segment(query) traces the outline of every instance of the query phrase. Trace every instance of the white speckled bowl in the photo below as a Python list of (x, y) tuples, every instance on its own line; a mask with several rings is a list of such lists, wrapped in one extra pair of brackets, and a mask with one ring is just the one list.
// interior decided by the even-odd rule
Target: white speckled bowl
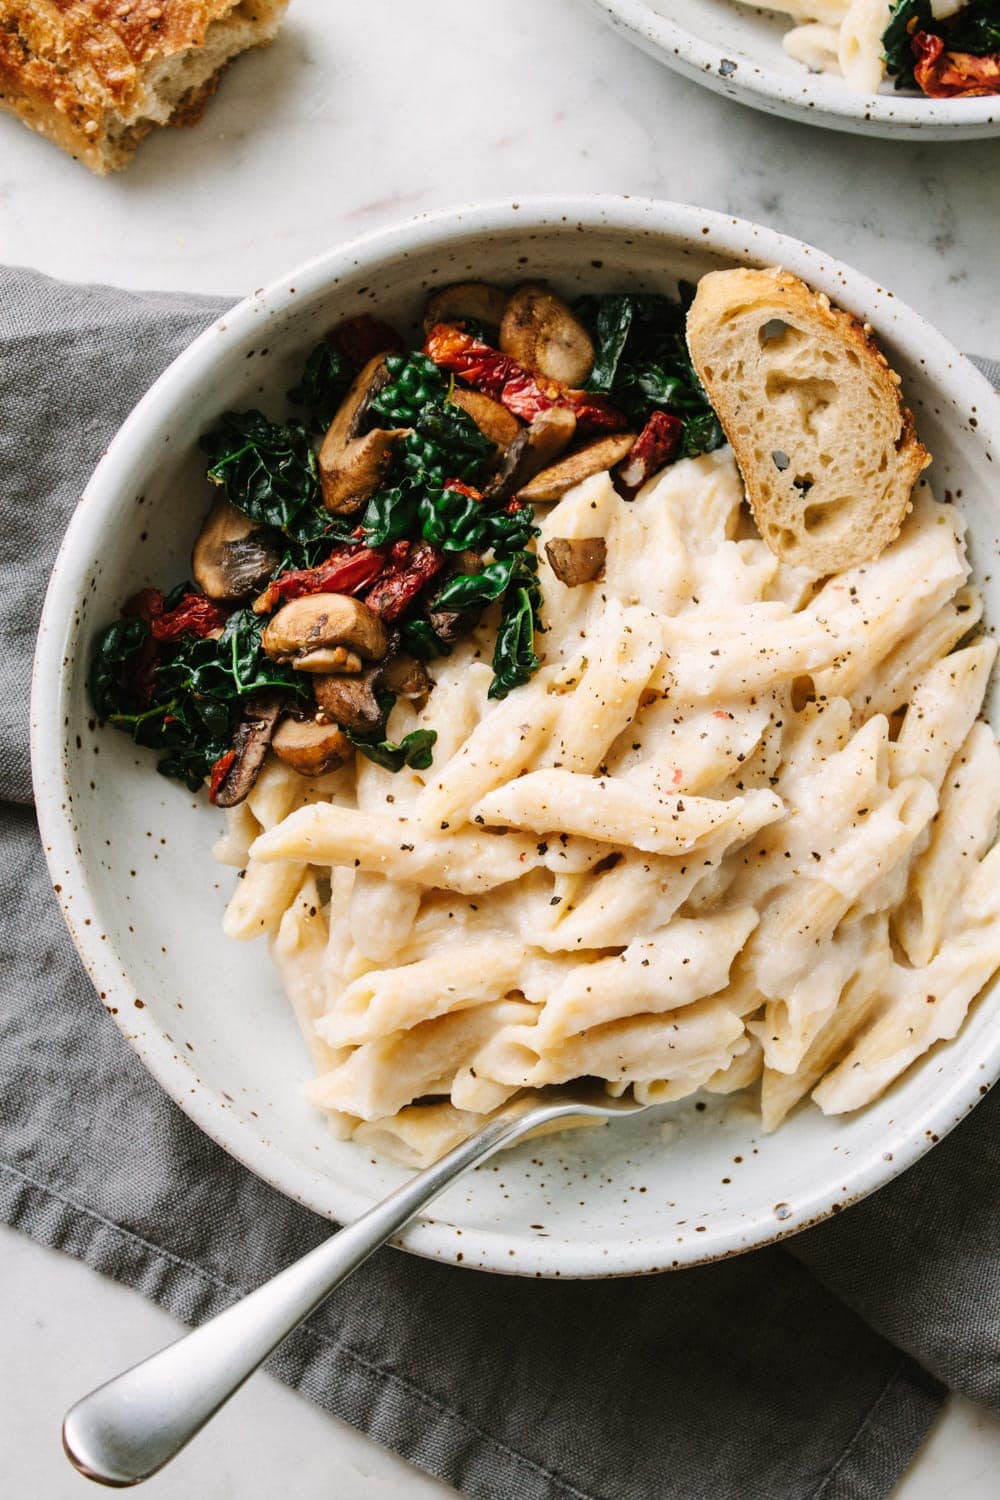
[[(161, 1085), (207, 1133), (266, 1180), (325, 1216), (349, 1219), (400, 1180), (402, 1171), (333, 1136), (298, 1094), (311, 1064), (262, 947), (226, 942), (218, 929), (234, 872), (215, 866), (210, 854), (220, 817), (207, 803), (157, 776), (152, 755), (92, 721), (85, 694), (86, 661), (95, 635), (138, 585), (184, 577), (190, 542), (208, 498), (196, 439), (222, 408), (255, 403), (278, 410), (304, 352), (339, 316), (370, 307), (402, 323), (416, 319), (428, 287), (470, 275), (510, 282), (529, 274), (550, 279), (565, 292), (627, 285), (664, 291), (719, 265), (781, 263), (873, 323), (904, 382), (922, 434), (936, 456), (932, 480), (955, 495), (971, 522), (973, 558), (982, 577), (996, 555), (1000, 526), (993, 455), (1000, 452), (1000, 405), (982, 377), (918, 316), (865, 278), (800, 243), (739, 220), (669, 203), (596, 198), (495, 205), (427, 216), (337, 249), (249, 297), (205, 333), (168, 369), (124, 424), (87, 488), (63, 543), (46, 602), (36, 661), (32, 714), (37, 808), (53, 881), (73, 935), (107, 1010)], [(439, 1259), (510, 1273), (577, 1277), (646, 1272), (733, 1254), (793, 1232), (880, 1186), (921, 1154), (970, 1110), (1000, 1070), (1000, 1037), (994, 1000), (983, 998), (955, 1042), (940, 1047), (885, 1098), (854, 1118), (829, 1120), (807, 1106), (766, 1139), (744, 1099), (691, 1101), (601, 1130), (555, 1135), (517, 1149), (458, 1184), (404, 1237), (405, 1247)], [(999, 583), (991, 583), (992, 618), (1000, 617)]]
[(603, 18), (643, 50), (694, 81), (749, 106), (799, 122), (857, 133), (914, 140), (956, 140), (1000, 135), (1000, 97), (936, 100), (894, 91), (890, 82), (877, 96), (855, 93), (840, 76), (813, 73), (782, 50), (782, 36), (794, 23), (788, 16), (726, 0), (586, 0)]

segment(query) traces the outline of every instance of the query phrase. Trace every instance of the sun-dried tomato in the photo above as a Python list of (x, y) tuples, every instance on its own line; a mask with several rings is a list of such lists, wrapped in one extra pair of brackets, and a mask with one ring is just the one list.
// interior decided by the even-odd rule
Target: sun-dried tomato
[(209, 800), (214, 804), (220, 789), (237, 757), (236, 749), (229, 749), (216, 760), (211, 769), (209, 788)]
[[(125, 663), (122, 674), (122, 687), (126, 700), (141, 712), (152, 704), (155, 692), (155, 671), (160, 655), (158, 644), (151, 633)], [(148, 624), (163, 615), (164, 597), (161, 591), (153, 588), (146, 588), (133, 595), (122, 608), (123, 618), (140, 620)]]
[(541, 413), (555, 406), (567, 407), (575, 412), (579, 428), (585, 432), (622, 430), (628, 425), (625, 416), (600, 395), (573, 389), (540, 373), (529, 371), (514, 359), (471, 335), (457, 324), (440, 323), (431, 327), (423, 350), (437, 365), (458, 375), (466, 384), (500, 402), (514, 415), (528, 423)]
[(205, 638), (222, 630), (228, 617), (226, 610), (202, 593), (186, 592), (174, 609), (157, 615), (151, 621), (150, 627), (153, 638), (158, 641), (172, 641), (185, 634)]
[(385, 549), (351, 548), (338, 549), (322, 563), (311, 568), (288, 571), (271, 580), (264, 591), (255, 599), (252, 607), (256, 614), (270, 613), (281, 603), (306, 595), (321, 592), (351, 594), (359, 592), (374, 581), (382, 572), (386, 562)]
[(389, 325), (369, 314), (360, 314), (345, 319), (334, 328), (329, 335), (330, 344), (354, 367), (358, 370), (375, 355), (383, 352), (402, 353), (405, 347), (400, 335)]
[(914, 78), (926, 96), (937, 98), (966, 97), (980, 97), (1000, 94), (1000, 54), (988, 54), (981, 56), (960, 52), (946, 51), (943, 37), (920, 30), (913, 36), (912, 44), (915, 57)]
[(144, 620), (147, 624), (164, 614), (164, 596), (160, 590), (153, 588), (145, 588), (130, 597), (123, 607), (122, 614), (125, 618)]
[(399, 571), (387, 571), (364, 597), (364, 601), (387, 623), (396, 620), (443, 566), (444, 556), (435, 546), (423, 541), (410, 545), (405, 561), (400, 560)]
[(391, 577), (396, 576), (406, 570), (409, 564), (412, 550), (416, 544), (408, 539), (399, 539), (389, 546), (384, 569), (376, 581), (380, 583)]
[(617, 467), (615, 474), (616, 489), (631, 499), (647, 481), (676, 457), (683, 436), (684, 424), (677, 416), (661, 411), (653, 411), (629, 452)]

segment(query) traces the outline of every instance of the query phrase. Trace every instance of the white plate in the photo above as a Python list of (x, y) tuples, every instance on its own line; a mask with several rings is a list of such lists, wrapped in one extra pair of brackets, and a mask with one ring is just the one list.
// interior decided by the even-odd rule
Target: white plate
[[(95, 727), (85, 695), (86, 665), (94, 637), (138, 586), (185, 576), (190, 543), (209, 496), (196, 439), (223, 408), (254, 403), (278, 413), (305, 351), (339, 316), (369, 308), (403, 324), (417, 319), (428, 287), (471, 275), (509, 282), (527, 275), (549, 278), (565, 292), (622, 286), (666, 290), (715, 266), (780, 262), (874, 324), (903, 380), (922, 435), (937, 458), (932, 473), (938, 492), (952, 491), (971, 521), (979, 577), (989, 574), (1000, 540), (992, 453), (1000, 453), (1000, 406), (982, 377), (923, 320), (865, 278), (806, 246), (736, 219), (662, 202), (592, 198), (488, 206), (428, 216), (337, 249), (252, 295), (207, 331), (164, 374), (124, 424), (89, 485), (63, 543), (47, 598), (37, 654), (32, 707), (33, 751), (39, 816), (53, 880), (74, 938), (107, 1009), (161, 1085), (207, 1133), (266, 1180), (324, 1215), (349, 1219), (402, 1179), (402, 1170), (334, 1138), (298, 1092), (311, 1064), (263, 948), (225, 941), (218, 928), (234, 872), (216, 866), (209, 853), (221, 820), (205, 801), (156, 776), (153, 757), (113, 730)], [(993, 1000), (983, 999), (959, 1034), (865, 1113), (826, 1120), (810, 1105), (766, 1139), (742, 1099), (691, 1101), (606, 1129), (545, 1138), (503, 1156), (451, 1190), (405, 1238), (406, 1247), (440, 1259), (509, 1273), (580, 1276), (645, 1272), (740, 1252), (811, 1223), (890, 1179), (956, 1123), (1000, 1072), (1000, 1035)], [(993, 617), (1000, 617), (1000, 581), (985, 584)]]
[(773, 11), (751, 9), (733, 0), (585, 0), (614, 27), (661, 62), (710, 89), (770, 114), (838, 130), (902, 139), (953, 140), (1000, 135), (1000, 97), (936, 100), (893, 91), (891, 82), (877, 95), (862, 95), (849, 88), (841, 77), (811, 72), (784, 52), (780, 41), (794, 21)]

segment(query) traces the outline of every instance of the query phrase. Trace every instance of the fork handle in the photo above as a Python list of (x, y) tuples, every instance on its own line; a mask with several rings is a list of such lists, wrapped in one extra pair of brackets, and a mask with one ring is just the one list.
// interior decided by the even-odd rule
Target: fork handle
[(550, 1116), (550, 1111), (516, 1098), (493, 1114), (477, 1132), (360, 1217), (228, 1309), (81, 1399), (66, 1413), (62, 1436), (67, 1457), (83, 1475), (97, 1482), (121, 1488), (140, 1483), (158, 1471), (188, 1443), (286, 1337), (325, 1301), (368, 1257), (463, 1173)]

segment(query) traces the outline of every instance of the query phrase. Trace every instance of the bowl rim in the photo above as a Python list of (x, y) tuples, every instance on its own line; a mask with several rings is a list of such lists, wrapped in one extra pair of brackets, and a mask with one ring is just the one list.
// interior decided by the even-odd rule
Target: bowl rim
[[(241, 1120), (175, 1051), (148, 1007), (136, 1011), (126, 966), (110, 941), (102, 941), (98, 906), (67, 815), (70, 794), (69, 641), (78, 600), (86, 587), (101, 535), (121, 505), (124, 475), (136, 443), (142, 445), (147, 414), (180, 398), (194, 373), (206, 370), (260, 318), (320, 292), (369, 256), (386, 257), (490, 233), (538, 231), (571, 223), (580, 229), (661, 236), (743, 262), (775, 263), (808, 278), (857, 312), (882, 312), (897, 347), (939, 374), (936, 381), (979, 412), (973, 441), (1000, 450), (1000, 403), (984, 376), (919, 315), (864, 276), (801, 241), (738, 218), (670, 201), (596, 194), (489, 201), (428, 212), (342, 243), (261, 287), (212, 322), (163, 372), (125, 419), (88, 482), (63, 539), (47, 590), (35, 654), (30, 711), (33, 779), (39, 826), (51, 878), (74, 943), (104, 1005), (149, 1072), (192, 1121), (228, 1153), (275, 1189), (325, 1217), (345, 1222), (371, 1206), (372, 1200), (277, 1149), (249, 1120)], [(391, 1243), (430, 1258), (508, 1274), (581, 1278), (638, 1274), (713, 1261), (783, 1239), (874, 1191), (925, 1153), (979, 1101), (982, 1085), (1000, 1077), (1000, 1027), (976, 1058), (941, 1074), (932, 1111), (908, 1131), (900, 1125), (856, 1156), (844, 1188), (803, 1191), (791, 1217), (778, 1227), (769, 1206), (740, 1223), (709, 1226), (707, 1233), (668, 1244), (668, 1231), (615, 1243), (613, 1260), (599, 1242), (535, 1237), (515, 1229), (481, 1230), (420, 1218)]]
[[(750, 68), (738, 68), (734, 74), (722, 74), (721, 63), (729, 57), (721, 44), (708, 44), (654, 7), (650, 0), (586, 0), (611, 24), (647, 50), (652, 46), (662, 62), (712, 89), (751, 107), (793, 114), (804, 123), (861, 133), (912, 136), (934, 130), (940, 140), (1000, 134), (1000, 97), (934, 100), (903, 94), (860, 94), (835, 75), (814, 74), (803, 68), (802, 78), (787, 75), (742, 53)], [(817, 89), (816, 78), (827, 80)]]

